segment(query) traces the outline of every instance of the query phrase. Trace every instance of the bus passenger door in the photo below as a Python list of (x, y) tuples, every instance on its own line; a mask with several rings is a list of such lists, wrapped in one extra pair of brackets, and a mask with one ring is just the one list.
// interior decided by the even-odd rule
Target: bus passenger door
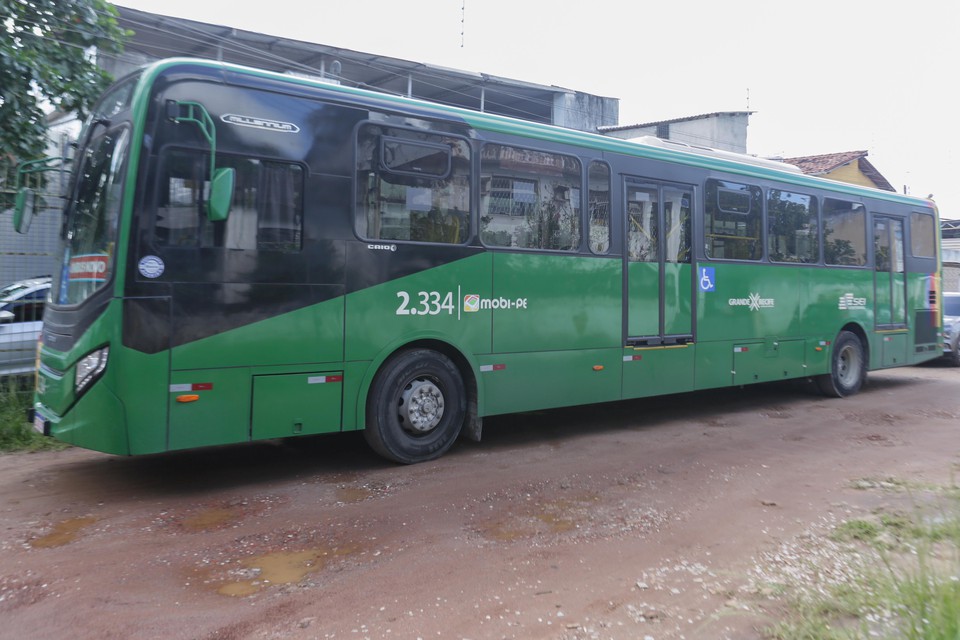
[(624, 199), (626, 228), (625, 309), (628, 353), (625, 357), (624, 397), (635, 397), (693, 389), (693, 353), (691, 235), (693, 191), (691, 187), (628, 177), (624, 177)]
[(892, 217), (874, 216), (875, 307), (874, 312), (876, 330), (882, 334), (882, 366), (893, 366), (905, 363), (907, 354), (906, 295), (906, 284), (904, 257), (904, 238), (903, 221)]

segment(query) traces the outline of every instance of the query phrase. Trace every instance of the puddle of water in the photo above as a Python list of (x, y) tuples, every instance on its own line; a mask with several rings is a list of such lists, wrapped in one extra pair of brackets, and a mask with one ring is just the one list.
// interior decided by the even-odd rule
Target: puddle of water
[(507, 523), (501, 522), (495, 522), (478, 528), (478, 532), (483, 536), (489, 539), (499, 542), (512, 542), (530, 537), (535, 533), (531, 530), (525, 530), (515, 526), (511, 527)]
[(347, 556), (357, 553), (360, 549), (359, 545), (348, 545), (343, 547), (310, 549), (301, 551), (279, 551), (244, 559), (240, 562), (246, 573), (254, 572), (257, 576), (251, 579), (226, 582), (217, 589), (218, 594), (234, 597), (244, 597), (252, 595), (267, 587), (278, 585), (300, 583), (308, 574), (322, 570), (330, 559)]
[(562, 533), (570, 531), (576, 528), (576, 523), (570, 519), (554, 513), (541, 513), (534, 516), (548, 527), (551, 533)]
[(588, 494), (569, 499), (563, 498), (539, 502), (511, 511), (497, 519), (483, 523), (476, 529), (483, 537), (500, 542), (512, 542), (542, 534), (563, 534), (574, 530), (582, 523), (586, 523), (589, 518), (588, 511), (591, 504), (598, 501), (599, 497), (593, 494)]
[(337, 501), (345, 503), (359, 503), (373, 496), (374, 495), (373, 491), (363, 487), (342, 487), (337, 489)]
[(30, 542), (31, 546), (35, 548), (49, 548), (62, 546), (74, 541), (79, 535), (82, 530), (96, 522), (97, 518), (90, 516), (84, 516), (67, 519), (54, 525), (52, 531), (44, 536)]
[(232, 523), (240, 518), (241, 514), (238, 509), (231, 508), (215, 507), (206, 510), (186, 518), (181, 522), (181, 526), (186, 530), (190, 532), (199, 532), (220, 527)]

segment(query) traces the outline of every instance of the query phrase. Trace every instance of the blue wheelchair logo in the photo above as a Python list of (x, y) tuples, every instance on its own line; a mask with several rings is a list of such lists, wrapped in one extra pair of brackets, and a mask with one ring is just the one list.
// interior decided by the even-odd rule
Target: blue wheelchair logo
[(701, 291), (708, 292), (715, 291), (715, 270), (711, 267), (701, 267), (699, 270), (699, 287)]

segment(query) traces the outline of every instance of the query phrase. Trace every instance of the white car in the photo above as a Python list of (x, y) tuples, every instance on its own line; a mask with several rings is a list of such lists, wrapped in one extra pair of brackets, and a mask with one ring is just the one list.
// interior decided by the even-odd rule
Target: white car
[(42, 328), (42, 316), (51, 285), (51, 277), (39, 277), (15, 282), (0, 289), (0, 377), (32, 373), (35, 369), (37, 341)]
[(960, 337), (960, 293), (944, 292), (943, 297), (943, 344), (944, 356), (953, 366), (960, 366), (960, 345), (958, 341)]

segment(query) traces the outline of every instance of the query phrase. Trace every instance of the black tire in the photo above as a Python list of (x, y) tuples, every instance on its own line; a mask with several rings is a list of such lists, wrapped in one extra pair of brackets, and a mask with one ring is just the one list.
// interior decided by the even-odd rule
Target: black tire
[(865, 381), (867, 373), (867, 366), (865, 350), (863, 344), (855, 334), (847, 331), (841, 331), (834, 343), (831, 355), (831, 373), (817, 377), (818, 386), (823, 394), (832, 397), (846, 397), (857, 393)]
[(385, 363), (374, 379), (367, 400), (365, 438), (372, 449), (385, 458), (407, 464), (422, 462), (439, 457), (451, 447), (458, 436), (465, 421), (467, 406), (465, 387), (459, 371), (450, 359), (435, 351), (420, 349), (401, 353)]
[(960, 367), (960, 341), (955, 340), (948, 358), (950, 365), (956, 367)]

